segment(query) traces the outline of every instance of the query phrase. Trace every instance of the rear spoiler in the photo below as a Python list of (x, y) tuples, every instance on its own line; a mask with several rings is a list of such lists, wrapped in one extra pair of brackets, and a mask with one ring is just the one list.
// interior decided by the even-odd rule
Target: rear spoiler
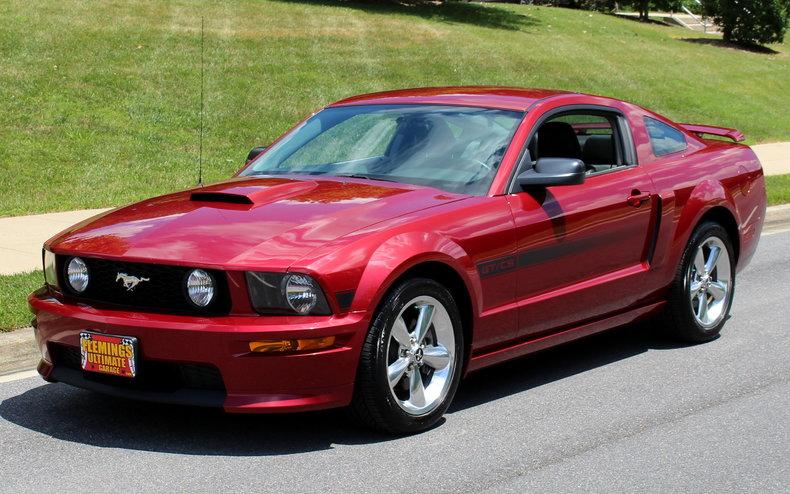
[(720, 127), (703, 125), (685, 124), (678, 124), (684, 129), (693, 133), (700, 135), (700, 136), (704, 134), (728, 138), (736, 142), (741, 142), (745, 140), (745, 136), (739, 131), (735, 129)]

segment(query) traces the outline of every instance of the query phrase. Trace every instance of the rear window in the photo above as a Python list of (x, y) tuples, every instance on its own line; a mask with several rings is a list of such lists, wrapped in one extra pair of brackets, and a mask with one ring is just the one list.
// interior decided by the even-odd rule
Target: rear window
[(662, 156), (682, 151), (686, 149), (687, 145), (685, 138), (682, 132), (668, 125), (649, 117), (645, 117), (645, 123), (649, 136), (654, 156)]

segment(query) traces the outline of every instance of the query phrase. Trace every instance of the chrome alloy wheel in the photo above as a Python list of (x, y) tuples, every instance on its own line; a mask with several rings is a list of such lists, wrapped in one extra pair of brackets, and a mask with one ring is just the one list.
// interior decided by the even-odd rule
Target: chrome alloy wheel
[(420, 416), (428, 414), (441, 404), (447, 396), (456, 369), (455, 346), (455, 335), (451, 319), (446, 308), (435, 298), (428, 296), (419, 296), (407, 303), (399, 313), (392, 326), (387, 347), (387, 374), (390, 390), (394, 399), (405, 412), (414, 416)]
[(690, 264), (687, 275), (686, 282), (689, 292), (689, 298), (691, 309), (698, 324), (706, 329), (711, 329), (718, 325), (726, 314), (732, 292), (732, 278), (730, 256), (726, 246), (718, 237), (713, 236), (708, 238), (700, 244), (696, 251), (693, 263)]

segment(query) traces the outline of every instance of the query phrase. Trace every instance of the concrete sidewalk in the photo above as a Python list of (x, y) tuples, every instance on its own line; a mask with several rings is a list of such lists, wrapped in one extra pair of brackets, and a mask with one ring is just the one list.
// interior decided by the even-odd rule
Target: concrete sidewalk
[(754, 151), (760, 160), (766, 175), (773, 175), (790, 174), (790, 142), (780, 142), (778, 143), (763, 144), (751, 146)]
[(57, 233), (83, 220), (107, 210), (108, 209), (93, 209), (34, 215), (0, 218), (0, 275), (6, 275), (30, 271), (42, 268), (41, 250), (44, 242)]
[[(41, 269), (41, 247), (46, 240), (60, 231), (76, 223), (107, 210), (105, 208), (25, 216), (0, 218), (0, 275), (5, 275)], [(777, 143), (751, 146), (758, 156), (767, 175), (790, 174), (790, 142)]]

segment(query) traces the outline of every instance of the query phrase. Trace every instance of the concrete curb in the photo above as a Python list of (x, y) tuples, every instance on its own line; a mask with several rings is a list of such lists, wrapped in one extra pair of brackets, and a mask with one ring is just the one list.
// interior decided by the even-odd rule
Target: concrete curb
[(19, 329), (9, 333), (0, 333), (0, 375), (8, 374), (21, 371), (32, 369), (36, 367), (40, 358), (40, 354), (36, 344), (33, 329), (29, 327), (23, 329)]
[(765, 221), (763, 227), (763, 233), (773, 233), (783, 231), (790, 229), (790, 204), (786, 204), (782, 205), (768, 207)]
[[(35, 368), (40, 358), (40, 354), (36, 344), (33, 329), (29, 327), (17, 330), (10, 333), (0, 333), (0, 375), (8, 374)], [(763, 230), (764, 234), (776, 233), (784, 231), (790, 231), (790, 204), (768, 207)]]

